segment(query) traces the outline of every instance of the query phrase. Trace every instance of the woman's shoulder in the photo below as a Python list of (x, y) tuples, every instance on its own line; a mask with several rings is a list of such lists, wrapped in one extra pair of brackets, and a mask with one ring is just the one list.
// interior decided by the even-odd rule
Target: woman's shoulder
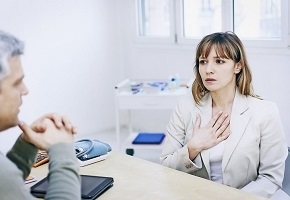
[(253, 97), (251, 96), (247, 96), (247, 97), (250, 102), (251, 103), (256, 105), (260, 105), (265, 106), (273, 105), (276, 103), (262, 98)]
[(178, 102), (180, 103), (187, 104), (195, 104), (195, 102), (191, 93), (189, 93), (185, 95), (180, 97)]
[[(177, 104), (179, 106), (184, 107), (188, 109), (191, 108), (193, 108), (198, 107), (203, 105), (199, 105), (195, 102), (195, 101), (191, 93), (189, 93), (185, 95), (180, 97)], [(205, 103), (203, 102), (201, 102), (201, 104)]]
[(250, 105), (254, 110), (265, 111), (263, 112), (274, 111), (278, 111), (278, 107), (277, 107), (276, 103), (268, 100), (254, 97), (250, 96), (246, 97), (248, 98)]
[(180, 97), (177, 102), (176, 105), (175, 110), (177, 110), (182, 113), (184, 114), (187, 113), (192, 112), (190, 111), (196, 107), (196, 104), (192, 95), (191, 94), (187, 94), (185, 95)]

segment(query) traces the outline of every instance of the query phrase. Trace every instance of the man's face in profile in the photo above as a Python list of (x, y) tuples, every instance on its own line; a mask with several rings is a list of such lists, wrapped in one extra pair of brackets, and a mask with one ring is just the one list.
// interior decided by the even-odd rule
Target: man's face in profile
[(18, 124), (18, 118), (19, 108), (22, 103), (22, 96), (28, 94), (28, 90), (23, 82), (24, 76), (20, 58), (19, 56), (14, 56), (8, 59), (8, 65), (10, 66), (10, 70), (9, 74), (0, 81), (0, 131), (2, 131), (15, 126)]

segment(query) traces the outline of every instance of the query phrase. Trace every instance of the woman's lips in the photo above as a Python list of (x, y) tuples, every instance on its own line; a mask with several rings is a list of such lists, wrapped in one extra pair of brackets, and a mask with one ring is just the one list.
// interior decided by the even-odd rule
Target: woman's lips
[(210, 78), (206, 78), (205, 81), (208, 82), (212, 82), (216, 81), (216, 79)]

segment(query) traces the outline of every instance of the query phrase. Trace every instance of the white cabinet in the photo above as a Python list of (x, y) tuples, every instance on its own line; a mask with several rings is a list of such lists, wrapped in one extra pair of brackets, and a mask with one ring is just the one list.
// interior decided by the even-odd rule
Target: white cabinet
[[(130, 110), (157, 110), (168, 109), (173, 110), (178, 100), (181, 96), (185, 95), (189, 92), (190, 88), (191, 81), (189, 82), (180, 81), (180, 86), (175, 88), (171, 88), (169, 84), (165, 89), (161, 90), (160, 87), (154, 87), (149, 85), (150, 83), (161, 82), (167, 82), (160, 80), (134, 80), (126, 79), (115, 86), (116, 110), (116, 136), (118, 147), (121, 150), (120, 131), (120, 110), (127, 110), (129, 118), (128, 130), (130, 135), (124, 143), (122, 141), (122, 145), (126, 150), (127, 154), (133, 154), (135, 148), (161, 148), (163, 144), (159, 145), (133, 145), (132, 142), (137, 134), (132, 132), (131, 117)], [(143, 85), (140, 91), (132, 92), (131, 87), (130, 88), (132, 82), (137, 83), (142, 83)], [(131, 151), (133, 153), (127, 153)]]

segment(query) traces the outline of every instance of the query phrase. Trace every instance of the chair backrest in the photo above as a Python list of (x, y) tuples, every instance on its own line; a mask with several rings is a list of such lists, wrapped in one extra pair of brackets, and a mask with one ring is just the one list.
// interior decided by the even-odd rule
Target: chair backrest
[(285, 169), (284, 178), (282, 186), (282, 190), (288, 194), (290, 197), (290, 147), (288, 147), (288, 157), (287, 157), (285, 165)]

